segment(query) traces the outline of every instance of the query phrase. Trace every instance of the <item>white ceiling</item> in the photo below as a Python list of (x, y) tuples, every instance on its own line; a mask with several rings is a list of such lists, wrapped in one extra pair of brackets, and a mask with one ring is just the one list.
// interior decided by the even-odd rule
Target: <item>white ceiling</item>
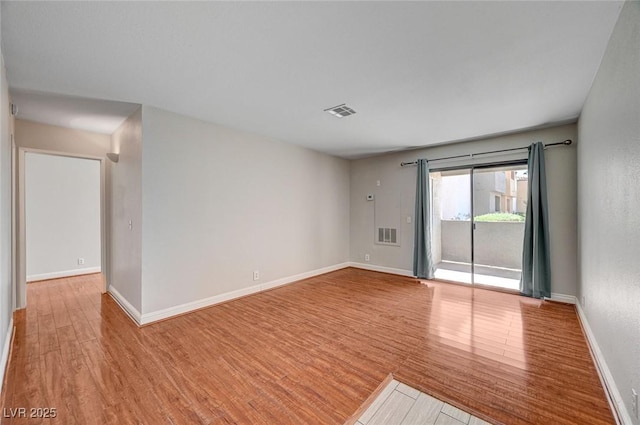
[[(16, 89), (150, 105), (349, 158), (530, 128), (575, 119), (580, 113), (623, 3), (617, 2), (187, 2), (2, 2), (3, 52), (12, 94)], [(339, 119), (322, 111), (343, 102), (357, 111), (355, 115)]]

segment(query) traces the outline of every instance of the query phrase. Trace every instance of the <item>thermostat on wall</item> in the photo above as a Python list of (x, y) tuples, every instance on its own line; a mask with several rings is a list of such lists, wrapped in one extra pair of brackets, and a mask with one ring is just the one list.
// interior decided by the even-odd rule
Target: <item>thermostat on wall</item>
[(374, 199), (374, 195), (372, 194), (368, 194), (366, 197), (367, 201), (373, 201)]

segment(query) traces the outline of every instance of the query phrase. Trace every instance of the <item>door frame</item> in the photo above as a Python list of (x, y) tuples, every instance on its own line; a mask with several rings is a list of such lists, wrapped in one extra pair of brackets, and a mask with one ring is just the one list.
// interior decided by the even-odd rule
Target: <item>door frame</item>
[[(470, 224), (469, 228), (470, 234), (470, 242), (471, 248), (470, 253), (471, 265), (471, 283), (468, 285), (474, 288), (484, 288), (503, 292), (514, 293), (519, 293), (519, 291), (511, 290), (510, 289), (475, 283), (475, 238), (474, 191), (474, 174), (475, 170), (489, 169), (504, 166), (528, 165), (528, 159), (514, 159), (514, 160), (490, 162), (467, 165), (459, 165), (448, 167), (437, 167), (429, 170), (429, 173), (434, 172), (440, 172), (460, 170), (469, 170), (470, 204)], [(467, 286), (465, 282), (446, 281), (449, 282)]]
[(26, 153), (32, 153), (100, 161), (100, 237), (102, 294), (107, 291), (107, 277), (106, 273), (109, 269), (108, 264), (107, 246), (106, 209), (106, 158), (96, 156), (24, 147), (18, 147), (17, 198), (17, 205), (13, 205), (16, 212), (17, 229), (16, 236), (16, 255), (15, 262), (16, 278), (15, 305), (16, 309), (26, 308), (27, 302), (26, 279), (26, 231), (25, 196), (25, 159)]

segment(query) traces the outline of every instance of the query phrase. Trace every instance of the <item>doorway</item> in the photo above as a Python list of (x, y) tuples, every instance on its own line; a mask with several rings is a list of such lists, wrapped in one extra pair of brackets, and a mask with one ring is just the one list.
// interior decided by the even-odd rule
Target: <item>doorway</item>
[(104, 272), (107, 268), (105, 234), (105, 166), (103, 158), (70, 154), (19, 147), (18, 158), (17, 236), (17, 308), (24, 308), (27, 302), (26, 282), (44, 280), (100, 272), (104, 292), (106, 281)]
[(452, 169), (435, 169), (430, 174), (432, 215), (432, 252), (436, 267), (435, 278), (458, 283), (487, 286), (518, 292), (522, 266), (522, 249), (528, 190), (527, 161)]
[(58, 156), (36, 153), (27, 153), (25, 159), (25, 182), (26, 254), (27, 282), (52, 279), (101, 272), (102, 268), (100, 252), (100, 162), (95, 160)]

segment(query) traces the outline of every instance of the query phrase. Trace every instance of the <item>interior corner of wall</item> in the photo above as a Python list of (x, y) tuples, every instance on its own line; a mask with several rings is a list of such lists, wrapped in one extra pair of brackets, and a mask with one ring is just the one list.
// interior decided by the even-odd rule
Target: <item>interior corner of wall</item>
[(140, 108), (139, 108), (142, 120), (144, 121), (145, 114), (146, 115), (148, 115), (151, 110), (152, 107), (148, 105), (144, 104), (141, 104)]

